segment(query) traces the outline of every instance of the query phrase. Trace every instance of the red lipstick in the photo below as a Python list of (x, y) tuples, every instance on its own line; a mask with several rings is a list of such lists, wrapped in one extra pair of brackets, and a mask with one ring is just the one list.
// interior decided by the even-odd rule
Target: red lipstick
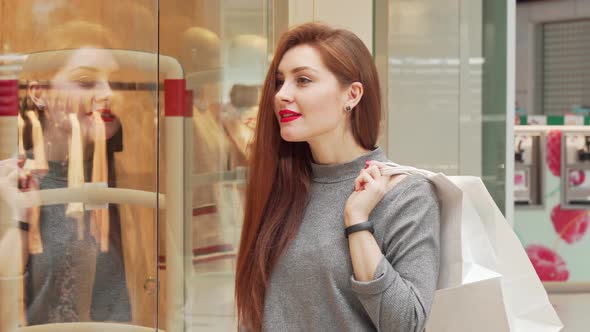
[(280, 121), (282, 123), (290, 122), (295, 120), (302, 116), (302, 114), (286, 109), (282, 109), (284, 110), (279, 111)]
[(104, 122), (111, 122), (113, 121), (115, 117), (111, 110), (109, 109), (102, 109), (101, 111), (100, 109), (101, 117)]

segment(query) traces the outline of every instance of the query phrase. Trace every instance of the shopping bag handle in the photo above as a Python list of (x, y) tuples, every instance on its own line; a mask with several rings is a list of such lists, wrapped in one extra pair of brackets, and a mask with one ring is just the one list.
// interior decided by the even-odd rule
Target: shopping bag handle
[(385, 167), (380, 169), (381, 175), (390, 175), (390, 176), (394, 175), (405, 174), (405, 175), (418, 174), (428, 178), (435, 175), (433, 172), (409, 166), (402, 166), (398, 164), (391, 162), (384, 162)]

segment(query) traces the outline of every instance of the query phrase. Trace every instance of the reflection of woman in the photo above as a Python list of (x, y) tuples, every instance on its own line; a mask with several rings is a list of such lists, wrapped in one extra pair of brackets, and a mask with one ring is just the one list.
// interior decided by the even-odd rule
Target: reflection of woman
[(436, 196), (428, 180), (419, 176), (382, 177), (379, 169), (387, 158), (382, 150), (376, 147), (380, 117), (380, 97), (377, 73), (371, 55), (359, 38), (348, 31), (334, 29), (318, 24), (306, 24), (294, 28), (281, 38), (266, 77), (261, 99), (249, 173), (245, 214), (236, 274), (236, 298), (240, 328), (249, 331), (317, 330), (322, 331), (422, 331), (431, 307), (437, 282), (439, 262), (439, 212)]
[[(32, 325), (53, 322), (65, 322), (91, 320), (130, 321), (130, 309), (123, 264), (119, 214), (117, 207), (111, 204), (105, 217), (107, 233), (99, 237), (93, 212), (81, 210), (78, 216), (70, 213), (71, 206), (53, 205), (41, 207), (39, 219), (42, 248), (30, 256), (27, 269), (31, 277), (27, 281), (27, 321)], [(68, 187), (68, 177), (75, 171), (70, 160), (80, 157), (83, 182), (90, 182), (96, 174), (97, 158), (105, 160), (109, 172), (104, 177), (110, 187), (115, 186), (114, 162), (113, 153), (122, 149), (122, 132), (119, 120), (108, 111), (112, 94), (108, 81), (111, 73), (119, 68), (108, 50), (84, 48), (69, 53), (68, 59), (62, 59), (58, 53), (46, 53), (48, 62), (58, 62), (62, 64), (56, 74), (49, 77), (47, 87), (35, 80), (29, 81), (27, 97), (22, 109), (23, 113), (32, 109), (37, 113), (44, 135), (44, 148), (48, 162), (48, 170), (39, 176), (38, 181), (40, 190)], [(31, 123), (23, 114), (26, 124), (24, 132), (24, 143), (26, 150), (31, 148)], [(92, 152), (100, 143), (96, 138), (102, 136), (106, 141), (105, 156), (97, 156)], [(79, 144), (83, 155), (71, 154), (73, 144)], [(28, 71), (25, 63), (24, 75), (35, 79), (36, 73)], [(44, 55), (37, 55), (37, 60), (42, 59)]]

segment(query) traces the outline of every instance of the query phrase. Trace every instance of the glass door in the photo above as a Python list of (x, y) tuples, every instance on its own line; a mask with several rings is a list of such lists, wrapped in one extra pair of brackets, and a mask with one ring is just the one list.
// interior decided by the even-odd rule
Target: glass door
[(1, 194), (0, 259), (0, 306), (2, 331), (26, 330), (42, 325), (45, 331), (94, 330), (152, 331), (156, 328), (169, 331), (223, 331), (235, 329), (233, 296), (234, 268), (241, 226), (244, 183), (250, 142), (256, 122), (258, 98), (270, 54), (269, 46), (277, 33), (271, 16), (275, 1), (265, 0), (190, 0), (45, 1), (29, 0), (19, 2), (0, 0), (0, 178), (4, 189)]
[[(473, 175), (481, 177), (496, 203), (509, 219), (511, 215), (511, 204), (506, 205), (506, 140), (511, 134), (511, 119), (507, 122), (507, 48), (507, 1), (446, 1), (444, 5), (435, 1), (377, 0), (375, 36), (380, 39), (376, 42), (377, 61), (383, 66), (383, 80), (387, 87), (388, 104), (387, 117), (387, 136), (389, 156), (398, 162), (445, 173), (449, 175)], [(388, 49), (383, 49), (380, 43), (386, 43)], [(386, 65), (382, 58), (385, 54), (387, 58)]]
[[(181, 114), (165, 112), (164, 124), (160, 126), (160, 185), (166, 192), (166, 205), (159, 224), (159, 274), (160, 286), (158, 326), (169, 331), (227, 331), (236, 329), (234, 302), (235, 263), (241, 228), (245, 180), (250, 144), (256, 123), (259, 96), (269, 59), (271, 27), (270, 13), (274, 2), (258, 0), (191, 1), (178, 0), (160, 2), (160, 54), (178, 59), (184, 71), (184, 81), (177, 82), (179, 105), (186, 105), (186, 111)], [(166, 89), (165, 110), (176, 103), (169, 104), (169, 95)]]
[[(19, 241), (24, 249), (24, 258), (19, 260), (16, 275), (21, 279), (12, 283), (18, 290), (16, 297), (2, 295), (2, 331), (11, 331), (18, 325), (24, 331), (38, 325), (49, 331), (70, 329), (114, 328), (126, 326), (149, 330), (157, 325), (156, 294), (157, 267), (156, 254), (158, 191), (157, 129), (159, 122), (158, 96), (157, 1), (29, 1), (0, 1), (0, 53), (3, 76), (1, 85), (12, 90), (3, 92), (3, 98), (17, 98), (3, 118), (3, 146), (2, 158), (7, 165), (21, 168), (22, 180), (10, 183), (21, 192), (10, 198), (11, 205), (2, 209), (12, 213), (10, 227), (19, 226)], [(178, 72), (178, 62), (162, 69), (168, 72)], [(5, 319), (6, 308), (17, 308)]]

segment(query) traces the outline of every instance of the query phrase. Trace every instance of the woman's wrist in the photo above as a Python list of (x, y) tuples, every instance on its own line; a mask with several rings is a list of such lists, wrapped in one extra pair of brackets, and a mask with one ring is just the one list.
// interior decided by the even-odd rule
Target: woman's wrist
[(363, 222), (368, 221), (368, 216), (361, 213), (353, 213), (345, 212), (345, 226), (347, 227)]

